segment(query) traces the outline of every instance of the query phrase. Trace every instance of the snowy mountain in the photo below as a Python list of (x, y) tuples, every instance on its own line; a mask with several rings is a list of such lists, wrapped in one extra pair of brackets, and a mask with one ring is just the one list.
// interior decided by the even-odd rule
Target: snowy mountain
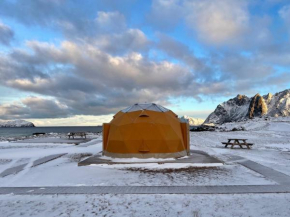
[(262, 96), (259, 94), (257, 94), (253, 97), (249, 98), (244, 95), (238, 95), (234, 98), (222, 103), (218, 105), (214, 112), (209, 115), (205, 122), (206, 123), (222, 124), (228, 122), (232, 122), (241, 121), (254, 118), (263, 116), (268, 117), (281, 117), (290, 116), (290, 89), (288, 89), (273, 95), (270, 93), (266, 95)]
[(0, 127), (35, 127), (33, 123), (31, 122), (30, 122), (23, 120), (14, 120), (12, 121), (4, 121), (0, 122)]
[(185, 115), (183, 116), (180, 118), (179, 118), (181, 122), (188, 122), (190, 126), (195, 126), (203, 124), (204, 120), (204, 119), (190, 117)]

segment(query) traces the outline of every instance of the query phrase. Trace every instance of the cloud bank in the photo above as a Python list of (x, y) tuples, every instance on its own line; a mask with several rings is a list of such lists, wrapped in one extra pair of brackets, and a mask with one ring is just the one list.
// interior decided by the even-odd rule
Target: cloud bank
[[(289, 87), (290, 78), (289, 73), (290, 60), (289, 37), (289, 5), (282, 2), (277, 3), (269, 2), (261, 3), (263, 7), (276, 6), (275, 14), (269, 12), (261, 13), (259, 6), (249, 1), (223, 0), (218, 1), (212, 0), (199, 1), (195, 0), (157, 0), (147, 4), (144, 10), (137, 11), (138, 4), (131, 0), (126, 7), (111, 1), (99, 4), (94, 1), (87, 1), (83, 4), (73, 1), (53, 1), (31, 0), (23, 1), (11, 1), (5, 0), (0, 2), (0, 33), (0, 44), (9, 50), (0, 51), (0, 86), (12, 88), (29, 95), (0, 104), (0, 119), (9, 119), (24, 118), (33, 119), (62, 118), (86, 115), (105, 115), (113, 113), (136, 102), (154, 102), (169, 106), (174, 106), (174, 99), (194, 99), (198, 102), (212, 98), (228, 97), (238, 93), (252, 94), (262, 87), (268, 90)], [(15, 27), (14, 23), (29, 31), (41, 29), (62, 35), (55, 40), (46, 40), (47, 36), (39, 34), (40, 39), (28, 38)], [(284, 28), (279, 28), (280, 34), (275, 31), (279, 26)], [(4, 24), (6, 19), (11, 25)]]

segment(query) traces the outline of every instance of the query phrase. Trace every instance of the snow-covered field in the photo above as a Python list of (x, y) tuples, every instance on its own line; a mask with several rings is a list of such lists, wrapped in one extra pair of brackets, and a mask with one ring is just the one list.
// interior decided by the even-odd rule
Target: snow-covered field
[[(242, 122), (233, 126), (244, 126), (247, 131), (211, 132), (191, 132), (191, 149), (204, 151), (225, 161), (225, 165), (219, 167), (199, 168), (190, 167), (186, 165), (176, 170), (156, 169), (160, 166), (155, 163), (145, 165), (138, 161), (139, 168), (126, 165), (110, 166), (99, 165), (78, 167), (76, 162), (100, 151), (102, 146), (101, 139), (98, 135), (91, 141), (77, 146), (69, 144), (35, 143), (34, 144), (0, 142), (0, 173), (4, 170), (24, 163), (28, 163), (24, 170), (16, 174), (0, 178), (0, 187), (27, 186), (167, 186), (246, 185), (278, 185), (260, 174), (229, 160), (228, 155), (238, 155), (274, 169), (290, 176), (290, 123), (283, 118), (283, 123), (279, 120), (271, 121), (258, 120), (251, 123)], [(0, 195), (0, 216), (108, 216), (237, 216), (290, 216), (290, 194), (265, 194), (215, 195), (164, 195), (45, 195)], [(229, 138), (245, 138), (255, 144), (251, 150), (243, 149), (225, 149), (221, 143)], [(62, 157), (35, 167), (29, 167), (35, 159), (46, 156), (61, 153), (68, 153)], [(228, 128), (234, 127), (227, 124)]]

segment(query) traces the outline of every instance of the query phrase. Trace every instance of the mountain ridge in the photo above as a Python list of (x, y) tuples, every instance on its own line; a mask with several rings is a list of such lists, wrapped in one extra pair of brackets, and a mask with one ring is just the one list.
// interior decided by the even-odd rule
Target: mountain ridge
[(198, 118), (188, 117), (190, 116), (185, 115), (179, 118), (181, 122), (188, 122), (190, 126), (196, 126), (200, 125), (204, 123), (204, 119)]
[(279, 117), (290, 116), (290, 89), (286, 89), (273, 95), (274, 94), (269, 93), (263, 96), (258, 93), (254, 96), (250, 98), (244, 95), (239, 95), (229, 100), (218, 105), (214, 112), (211, 113), (207, 118), (204, 123), (223, 124), (223, 123), (241, 121), (251, 119), (257, 117), (261, 117), (265, 116), (272, 117)]

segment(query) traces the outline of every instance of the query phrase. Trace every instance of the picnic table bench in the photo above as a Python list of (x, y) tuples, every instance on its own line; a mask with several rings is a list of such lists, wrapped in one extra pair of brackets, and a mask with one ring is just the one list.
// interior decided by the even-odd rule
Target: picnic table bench
[(228, 145), (231, 145), (231, 149), (234, 149), (232, 148), (236, 145), (243, 149), (243, 146), (245, 146), (249, 149), (254, 145), (253, 143), (249, 143), (248, 144), (247, 139), (228, 139), (228, 142), (223, 142), (221, 143), (225, 145), (225, 147), (226, 149)]
[(85, 138), (86, 140), (86, 135), (88, 135), (84, 132), (69, 132), (67, 135), (70, 140), (71, 136), (74, 140), (75, 135), (76, 136), (80, 136), (78, 137)]

